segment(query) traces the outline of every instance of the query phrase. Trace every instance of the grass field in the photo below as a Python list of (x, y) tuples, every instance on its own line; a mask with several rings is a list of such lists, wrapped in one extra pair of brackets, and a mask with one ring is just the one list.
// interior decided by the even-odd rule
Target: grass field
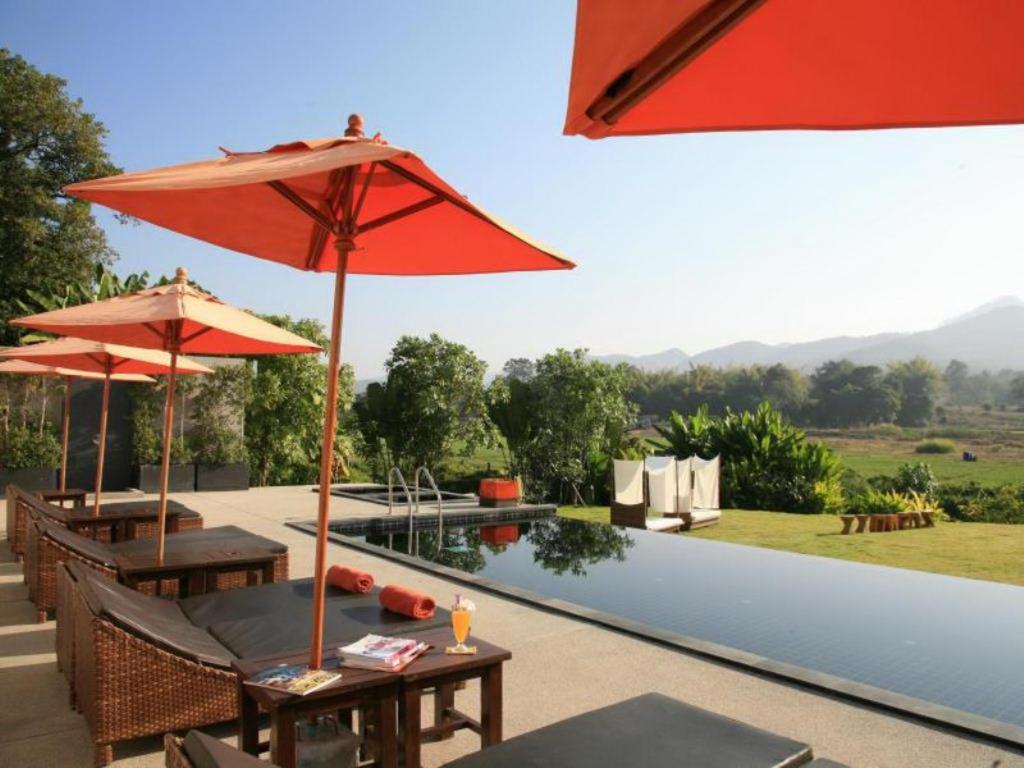
[[(725, 510), (720, 524), (684, 535), (796, 552), (1020, 585), (1024, 585), (1024, 525), (1012, 525), (973, 523), (938, 523), (935, 528), (875, 534), (839, 535), (840, 522), (835, 516), (799, 515), (743, 510)], [(601, 507), (561, 507), (559, 512), (562, 516), (599, 522), (609, 522), (609, 509)]]
[(875, 475), (893, 475), (901, 464), (923, 462), (929, 464), (940, 482), (958, 482), (975, 481), (984, 485), (995, 485), (1024, 482), (1024, 458), (984, 458), (976, 462), (963, 462), (958, 454), (917, 454), (911, 450), (902, 450), (894, 446), (890, 451), (874, 453), (835, 447), (844, 465), (867, 477)]

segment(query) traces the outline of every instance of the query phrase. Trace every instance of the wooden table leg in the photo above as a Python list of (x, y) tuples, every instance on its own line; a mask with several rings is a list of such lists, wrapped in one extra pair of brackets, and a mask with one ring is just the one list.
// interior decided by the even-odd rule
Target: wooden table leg
[[(455, 688), (454, 684), (445, 684), (436, 687), (434, 695), (434, 715), (433, 722), (435, 726), (440, 726), (450, 720), (449, 715), (455, 704)], [(441, 735), (441, 739), (449, 739), (454, 737), (454, 731), (450, 731)]]
[(502, 742), (502, 721), (503, 717), (502, 706), (503, 699), (502, 684), (502, 664), (498, 663), (486, 669), (483, 674), (481, 680), (481, 746), (485, 748)]
[(263, 565), (262, 580), (263, 585), (275, 582), (275, 560), (272, 559)]
[(259, 752), (259, 710), (257, 702), (245, 692), (245, 685), (239, 684), (239, 709), (238, 748), (244, 752), (257, 756)]
[(422, 694), (421, 690), (412, 686), (407, 686), (403, 691), (399, 700), (399, 724), (401, 728), (402, 746), (405, 768), (421, 768), (421, 702)]
[(296, 768), (297, 763), (296, 748), (295, 718), (293, 712), (287, 707), (275, 707), (271, 715), (270, 759), (273, 764), (282, 768)]
[[(382, 768), (397, 768), (398, 759), (397, 738), (397, 724), (395, 712), (397, 703), (395, 697), (389, 696), (378, 699), (375, 726), (377, 733), (377, 764)], [(408, 761), (405, 768), (410, 768)], [(417, 713), (418, 711), (418, 694), (417, 696)]]

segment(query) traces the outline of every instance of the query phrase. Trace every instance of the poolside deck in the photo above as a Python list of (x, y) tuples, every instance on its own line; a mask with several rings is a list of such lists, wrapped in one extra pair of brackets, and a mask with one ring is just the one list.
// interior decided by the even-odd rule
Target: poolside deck
[[(927, 766), (1024, 768), (1023, 754), (764, 678), (488, 594), (477, 593), (413, 569), (352, 550), (332, 546), (329, 562), (350, 562), (372, 572), (380, 583), (401, 582), (431, 593), (444, 603), (455, 590), (468, 593), (479, 607), (473, 631), (512, 650), (513, 658), (505, 673), (505, 737), (645, 692), (656, 691), (813, 745), (816, 754), (857, 766)], [(53, 649), (55, 623), (36, 624), (21, 581), (21, 568), (0, 545), (0, 767), (89, 766), (92, 753), (83, 719), (68, 707), (64, 679), (56, 670)], [(171, 496), (202, 513), (208, 526), (234, 524), (289, 545), (293, 579), (312, 575), (313, 538), (283, 524), (289, 520), (305, 520), (315, 516), (316, 496), (307, 486), (234, 492), (182, 494)], [(115, 748), (116, 767), (156, 768), (164, 763), (159, 740), (145, 739)], [(476, 738), (464, 730), (449, 741), (425, 746), (424, 766), (431, 767), (477, 748)], [(378, 516), (381, 506), (334, 496), (331, 517)], [(476, 690), (460, 694), (460, 706), (473, 713)], [(228, 725), (209, 730), (233, 743), (233, 732)]]

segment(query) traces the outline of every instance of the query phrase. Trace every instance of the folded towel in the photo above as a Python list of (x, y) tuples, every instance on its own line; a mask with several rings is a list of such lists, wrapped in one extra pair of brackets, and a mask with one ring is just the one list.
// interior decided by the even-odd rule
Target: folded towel
[(327, 582), (331, 585), (346, 591), (356, 593), (367, 593), (373, 588), (374, 582), (373, 578), (369, 573), (353, 568), (343, 566), (333, 565), (327, 572)]
[(435, 614), (436, 604), (432, 597), (405, 587), (394, 585), (388, 585), (381, 590), (379, 598), (381, 605), (387, 610), (420, 620), (432, 618)]

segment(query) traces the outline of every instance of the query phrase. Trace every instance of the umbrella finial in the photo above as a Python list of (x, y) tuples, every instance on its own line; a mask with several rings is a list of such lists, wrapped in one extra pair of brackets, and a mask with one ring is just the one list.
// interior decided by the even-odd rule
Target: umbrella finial
[(345, 137), (353, 137), (362, 138), (364, 134), (364, 121), (360, 114), (351, 114), (348, 118), (348, 127), (345, 131)]
[(186, 285), (188, 281), (188, 272), (187, 268), (183, 267), (178, 267), (176, 270), (175, 279), (174, 283), (181, 285)]

